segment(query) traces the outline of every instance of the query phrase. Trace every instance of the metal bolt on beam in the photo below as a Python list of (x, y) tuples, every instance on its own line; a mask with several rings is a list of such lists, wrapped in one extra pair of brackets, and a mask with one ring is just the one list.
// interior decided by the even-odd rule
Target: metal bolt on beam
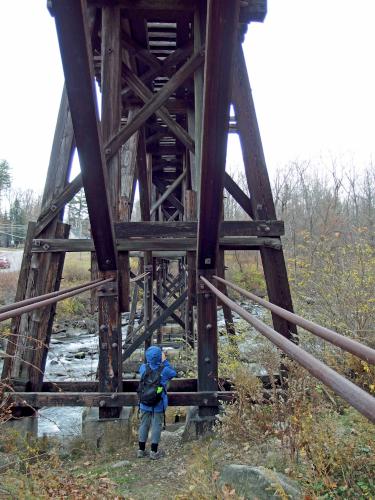
[(104, 407), (106, 404), (105, 400), (101, 400), (99, 403), (99, 405), (100, 407)]
[(206, 326), (206, 330), (208, 330), (212, 329), (212, 324), (208, 323)]

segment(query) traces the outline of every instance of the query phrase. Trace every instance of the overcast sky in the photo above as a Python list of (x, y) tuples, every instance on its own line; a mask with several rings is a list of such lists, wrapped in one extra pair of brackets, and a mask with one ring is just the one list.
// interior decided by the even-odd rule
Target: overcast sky
[[(264, 24), (253, 24), (249, 28), (245, 43), (245, 53), (267, 161), (271, 173), (278, 167), (295, 160), (312, 160), (317, 163), (324, 159), (334, 158), (347, 164), (352, 162), (361, 167), (369, 163), (374, 154), (375, 80), (374, 50), (375, 44), (375, 0), (268, 0), (268, 14)], [(12, 168), (13, 183), (16, 187), (31, 188), (41, 192), (48, 163), (63, 81), (63, 76), (54, 23), (46, 8), (46, 0), (0, 0), (0, 158), (7, 159)], [(239, 164), (239, 150), (233, 138), (230, 142), (229, 165)]]

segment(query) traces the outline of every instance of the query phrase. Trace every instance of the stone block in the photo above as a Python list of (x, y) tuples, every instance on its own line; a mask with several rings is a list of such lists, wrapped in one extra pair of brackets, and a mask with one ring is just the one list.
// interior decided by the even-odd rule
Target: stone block
[(257, 499), (258, 500), (268, 500), (271, 498), (288, 498), (294, 500), (298, 500), (302, 497), (297, 483), (283, 474), (271, 470), (263, 467), (253, 467), (245, 465), (232, 464), (224, 467), (219, 479), (219, 486), (227, 485), (235, 490), (236, 495), (249, 500)]
[(190, 407), (187, 413), (186, 423), (181, 438), (182, 442), (187, 442), (199, 439), (213, 434), (213, 430), (215, 423), (217, 419), (216, 415), (208, 415), (202, 416), (199, 411), (199, 407)]
[(99, 419), (99, 408), (89, 408), (84, 410), (82, 417), (82, 437), (89, 447), (111, 452), (118, 450), (124, 446), (132, 444), (134, 440), (133, 431), (133, 417), (135, 413), (133, 407), (123, 407), (119, 418)]

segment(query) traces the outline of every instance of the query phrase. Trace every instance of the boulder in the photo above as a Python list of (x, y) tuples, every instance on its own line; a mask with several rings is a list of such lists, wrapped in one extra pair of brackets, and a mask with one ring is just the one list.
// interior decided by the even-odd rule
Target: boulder
[(245, 465), (231, 464), (224, 467), (219, 478), (219, 485), (222, 487), (226, 485), (235, 490), (236, 494), (250, 500), (256, 499), (259, 500), (268, 500), (271, 498), (286, 498), (294, 500), (299, 500), (302, 496), (297, 483), (281, 473), (275, 472), (273, 470), (262, 467), (253, 467)]
[(80, 352), (76, 352), (78, 353), (74, 354), (74, 358), (79, 359), (84, 359), (86, 357), (86, 353), (82, 351)]

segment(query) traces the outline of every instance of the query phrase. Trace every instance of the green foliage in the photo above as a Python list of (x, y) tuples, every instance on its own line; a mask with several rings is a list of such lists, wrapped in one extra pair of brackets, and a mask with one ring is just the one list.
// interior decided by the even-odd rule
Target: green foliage
[(2, 159), (1, 161), (0, 159), (0, 196), (2, 191), (10, 188), (11, 184), (10, 166), (8, 162), (6, 160)]

